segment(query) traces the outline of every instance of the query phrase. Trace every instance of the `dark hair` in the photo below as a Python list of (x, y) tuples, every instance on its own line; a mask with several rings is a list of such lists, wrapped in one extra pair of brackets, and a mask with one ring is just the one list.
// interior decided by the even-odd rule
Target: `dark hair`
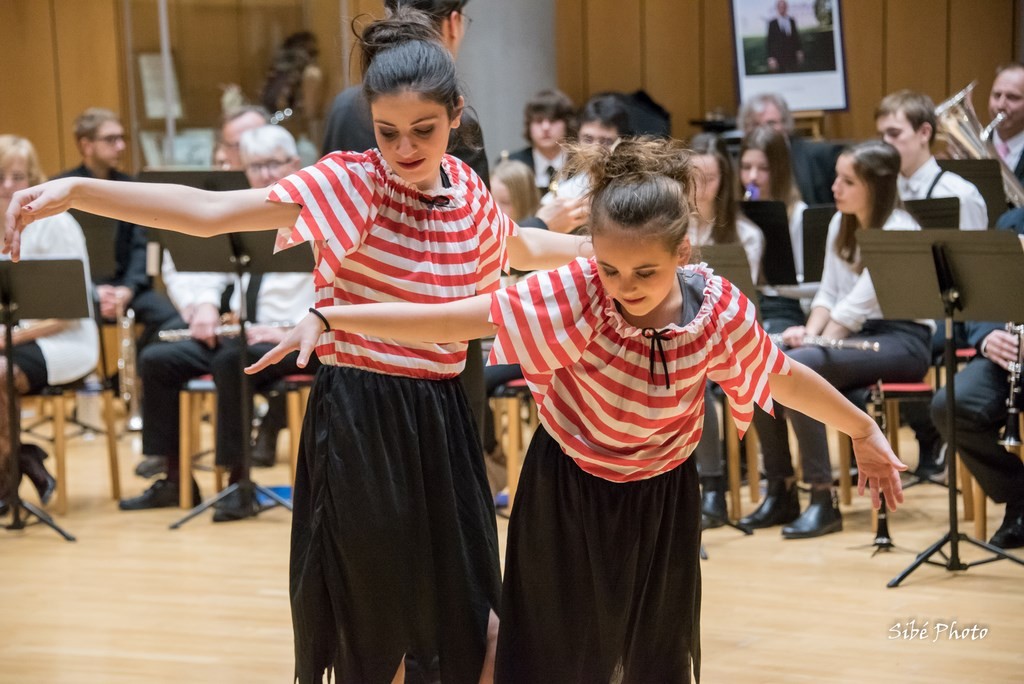
[(566, 125), (566, 138), (575, 137), (576, 131), (576, 109), (571, 99), (562, 91), (555, 89), (546, 89), (540, 91), (528, 100), (524, 109), (524, 136), (527, 141), (532, 143), (530, 136), (530, 124), (537, 119), (549, 119), (553, 121), (563, 121)]
[(788, 212), (792, 212), (794, 205), (801, 199), (799, 191), (794, 181), (789, 146), (785, 136), (774, 128), (762, 125), (756, 127), (742, 139), (740, 154), (741, 167), (743, 154), (748, 150), (759, 150), (764, 154), (768, 162), (770, 173), (769, 190), (771, 197), (761, 199), (771, 199), (785, 202)]
[(432, 17), (437, 21), (443, 20), (455, 12), (461, 12), (469, 0), (385, 0), (384, 4), (385, 8), (389, 13), (393, 13), (402, 8), (409, 8), (418, 10)]
[(715, 244), (727, 244), (739, 242), (736, 224), (737, 220), (737, 184), (734, 178), (734, 170), (724, 142), (720, 136), (710, 133), (702, 133), (695, 136), (690, 143), (691, 152), (696, 155), (706, 155), (714, 157), (718, 167), (720, 178), (719, 188), (715, 201), (715, 209), (714, 222), (711, 229), (711, 238)]
[(843, 151), (839, 158), (847, 157), (851, 160), (854, 173), (867, 187), (867, 198), (870, 205), (869, 225), (863, 227), (856, 215), (843, 213), (835, 246), (837, 254), (848, 263), (854, 264), (859, 261), (856, 233), (860, 228), (871, 229), (881, 229), (893, 211), (903, 206), (898, 193), (897, 180), (900, 169), (900, 157), (898, 151), (892, 146), (882, 141), (873, 140), (859, 144)]
[(317, 40), (315, 35), (307, 30), (288, 35), (284, 40), (281, 47), (276, 53), (267, 74), (259, 100), (268, 111), (279, 112), (289, 108), (296, 109), (299, 102), (303, 76), (307, 67), (315, 62), (318, 54)]
[(928, 95), (905, 89), (886, 95), (879, 104), (875, 111), (875, 120), (888, 115), (896, 116), (899, 112), (903, 112), (905, 118), (915, 132), (919, 130), (925, 123), (929, 124), (931, 129), (929, 143), (934, 141), (937, 127), (934, 102)]
[(591, 235), (599, 235), (611, 229), (627, 230), (640, 238), (659, 238), (670, 252), (677, 250), (686, 238), (691, 212), (690, 199), (693, 195), (693, 173), (691, 155), (681, 142), (650, 137), (639, 137), (622, 140), (611, 149), (595, 145), (573, 145), (567, 165), (569, 174), (586, 173), (590, 180), (591, 217), (590, 228)]
[(441, 41), (436, 25), (428, 15), (418, 10), (400, 7), (387, 17), (369, 24), (363, 31), (360, 39), (363, 61), (363, 92), (371, 105), (380, 95), (392, 94), (407, 90), (418, 94), (445, 107), (450, 118), (455, 116), (461, 95), (454, 60)]
[(579, 121), (580, 126), (586, 123), (599, 123), (602, 127), (615, 128), (620, 136), (624, 136), (630, 134), (628, 111), (619, 96), (607, 93), (592, 96), (584, 105), (580, 112)]

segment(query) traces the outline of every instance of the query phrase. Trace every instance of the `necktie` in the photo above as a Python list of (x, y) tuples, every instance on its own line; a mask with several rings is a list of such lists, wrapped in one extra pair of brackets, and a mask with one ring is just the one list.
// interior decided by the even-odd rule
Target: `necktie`
[(556, 182), (556, 178), (557, 170), (550, 164), (546, 169), (547, 179), (548, 177), (548, 182), (547, 186), (549, 190), (553, 190), (557, 187)]
[(1001, 158), (1005, 161), (1008, 161), (1009, 152), (1010, 152), (1008, 144), (1002, 140), (998, 140), (996, 144), (996, 149)]

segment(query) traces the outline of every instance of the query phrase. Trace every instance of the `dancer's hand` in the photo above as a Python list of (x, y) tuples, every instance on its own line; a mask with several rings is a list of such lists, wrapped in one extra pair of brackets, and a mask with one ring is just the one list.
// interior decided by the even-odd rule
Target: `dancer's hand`
[(884, 493), (888, 509), (893, 510), (904, 501), (899, 472), (907, 470), (907, 466), (896, 457), (881, 430), (874, 426), (873, 430), (865, 436), (852, 439), (853, 447), (858, 467), (858, 494), (863, 495), (866, 485), (870, 490), (873, 508), (880, 509), (879, 491)]
[(72, 191), (79, 179), (71, 178), (64, 178), (51, 181), (16, 192), (13, 196), (5, 214), (5, 231), (2, 252), (10, 255), (13, 261), (20, 260), (21, 232), (34, 221), (61, 213), (72, 207)]
[(254, 374), (280, 361), (294, 350), (299, 350), (297, 362), (298, 368), (305, 368), (319, 338), (324, 332), (324, 325), (320, 318), (310, 312), (291, 330), (285, 335), (284, 339), (257, 361), (244, 370), (249, 374)]

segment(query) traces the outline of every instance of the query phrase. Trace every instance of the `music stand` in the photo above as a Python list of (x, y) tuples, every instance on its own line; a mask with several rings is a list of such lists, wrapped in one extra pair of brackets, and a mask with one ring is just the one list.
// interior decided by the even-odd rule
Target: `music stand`
[(835, 204), (823, 204), (808, 207), (804, 212), (802, 221), (803, 227), (803, 261), (804, 273), (803, 278), (805, 283), (816, 283), (821, 281), (827, 247), (827, 240), (828, 230), (832, 219), (836, 212)]
[[(743, 247), (738, 243), (718, 245), (709, 245), (696, 248), (692, 260), (698, 262), (703, 261), (711, 267), (715, 274), (724, 278), (737, 286), (742, 293), (746, 296), (757, 310), (757, 291), (753, 283), (750, 271), (750, 265)], [(709, 518), (740, 531), (747, 535), (754, 534), (748, 526), (712, 514), (704, 513)], [(707, 559), (707, 555), (702, 546), (702, 558)], [(741, 477), (737, 471), (735, 478)]]
[(251, 187), (243, 171), (211, 170), (144, 170), (138, 176), (138, 180), (142, 182), (178, 184), (213, 191), (223, 191), (249, 189)]
[(941, 159), (937, 162), (942, 169), (958, 175), (976, 186), (985, 202), (988, 214), (988, 228), (995, 227), (997, 221), (1001, 214), (1005, 212), (1007, 207), (1007, 199), (1004, 187), (1000, 159)]
[[(8, 369), (14, 369), (12, 327), (22, 319), (83, 319), (91, 316), (88, 297), (89, 285), (86, 280), (83, 262), (77, 259), (39, 259), (18, 262), (0, 261), (0, 319), (5, 327), (4, 334), (5, 339), (4, 356)], [(76, 541), (75, 537), (63, 529), (42, 509), (20, 499), (18, 490), (22, 475), (19, 462), (21, 428), (17, 406), (13, 371), (6, 374), (6, 390), (8, 394), (8, 417), (10, 434), (12, 489), (11, 498), (7, 501), (14, 517), (7, 529), (15, 530), (24, 529), (28, 522), (22, 518), (22, 511), (34, 516), (68, 541)], [(82, 283), (80, 294), (73, 289), (63, 290), (61, 296), (55, 296), (53, 288), (56, 283), (72, 284), (76, 282)]]
[(778, 201), (747, 201), (740, 203), (740, 209), (751, 221), (760, 227), (765, 238), (765, 245), (762, 264), (764, 280), (770, 285), (793, 285), (798, 283), (790, 232), (790, 226), (785, 203)]
[(956, 197), (946, 197), (903, 201), (906, 211), (920, 224), (923, 229), (951, 229), (960, 228), (960, 200)]
[[(974, 566), (1005, 558), (1024, 566), (1023, 561), (986, 542), (973, 539), (958, 529), (957, 506), (957, 456), (955, 394), (956, 361), (953, 334), (953, 320), (1024, 320), (1024, 299), (1006, 298), (1002, 293), (1024, 291), (1024, 253), (1017, 235), (1007, 231), (970, 231), (948, 230), (920, 231), (860, 231), (858, 237), (862, 261), (870, 271), (880, 305), (888, 319), (944, 318), (945, 324), (945, 352), (949, 530), (937, 541), (920, 554), (913, 563), (886, 585), (893, 589), (925, 562), (951, 571), (962, 571)], [(996, 556), (966, 563), (959, 556), (959, 542), (966, 542), (992, 552)], [(930, 559), (937, 553), (947, 560), (944, 564)], [(949, 556), (942, 550), (946, 543), (950, 544)]]
[[(312, 272), (313, 261), (311, 252), (299, 249), (283, 251), (274, 255), (276, 231), (243, 232), (200, 238), (169, 231), (157, 231), (155, 235), (164, 248), (171, 252), (177, 270), (185, 272), (227, 272), (235, 274), (240, 303), (239, 312), (239, 372), (241, 376), (241, 418), (243, 429), (241, 475), (239, 481), (228, 486), (214, 497), (197, 505), (184, 517), (171, 525), (171, 529), (176, 529), (236, 491), (240, 493), (243, 507), (255, 515), (265, 509), (257, 505), (257, 493), (262, 494), (278, 504), (292, 511), (292, 504), (275, 492), (252, 481), (250, 476), (251, 464), (251, 446), (252, 400), (249, 377), (243, 370), (249, 365), (246, 332), (248, 322), (246, 283), (245, 275), (279, 272)], [(192, 484), (182, 483), (183, 488)]]

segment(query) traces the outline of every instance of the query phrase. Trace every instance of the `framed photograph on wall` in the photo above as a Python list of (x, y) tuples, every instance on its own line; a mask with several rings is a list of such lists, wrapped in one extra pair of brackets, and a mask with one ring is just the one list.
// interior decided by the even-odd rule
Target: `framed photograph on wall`
[(741, 102), (761, 93), (772, 92), (783, 95), (792, 110), (847, 110), (848, 106), (840, 0), (730, 0), (737, 69), (738, 94)]

